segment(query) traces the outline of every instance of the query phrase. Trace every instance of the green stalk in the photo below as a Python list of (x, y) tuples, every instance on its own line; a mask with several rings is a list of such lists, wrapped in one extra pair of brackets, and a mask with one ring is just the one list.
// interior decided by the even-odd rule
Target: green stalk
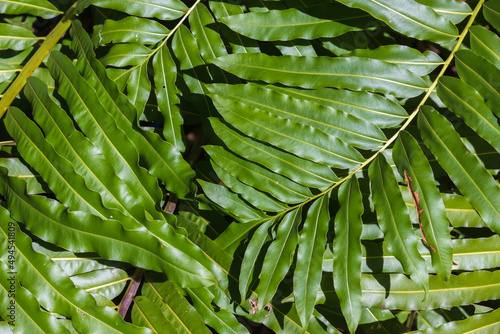
[(23, 68), (15, 80), (5, 93), (0, 101), (0, 119), (19, 93), (23, 88), (27, 80), (40, 65), (43, 61), (51, 49), (55, 46), (70, 26), (73, 20), (75, 19), (77, 6), (80, 2), (75, 2), (67, 11), (53, 30), (45, 37), (44, 41), (33, 56), (29, 60)]

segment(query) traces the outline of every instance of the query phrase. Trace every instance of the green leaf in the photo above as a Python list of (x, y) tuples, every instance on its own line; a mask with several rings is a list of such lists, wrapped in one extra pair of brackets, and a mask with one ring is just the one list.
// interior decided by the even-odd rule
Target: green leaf
[[(489, 269), (496, 268), (500, 262), (500, 244), (498, 234), (487, 238), (455, 239), (451, 241), (454, 263), (453, 270), (464, 270), (471, 271), (481, 269)], [(401, 264), (389, 251), (385, 243), (381, 243), (363, 242), (362, 247), (363, 256), (360, 270), (364, 273), (403, 273), (404, 270)], [(426, 262), (427, 266), (429, 272), (434, 272), (431, 261), (431, 255), (426, 247), (421, 244), (417, 249)], [(332, 272), (333, 253), (327, 250), (324, 257), (323, 264), (323, 272)]]
[(369, 13), (378, 19), (383, 21), (396, 31), (408, 36), (423, 40), (429, 40), (438, 43), (444, 44), (452, 41), (458, 37), (458, 31), (451, 21), (435, 12), (432, 8), (418, 3), (412, 0), (403, 0), (399, 2), (396, 9), (394, 3), (389, 0), (340, 0), (340, 2), (354, 8), (359, 8)]
[(206, 334), (210, 332), (204, 323), (203, 319), (200, 315), (188, 301), (179, 291), (172, 282), (160, 280), (158, 276), (148, 272), (145, 276), (145, 282), (142, 288), (142, 295), (155, 303), (161, 309), (164, 318), (166, 318), (174, 329), (179, 333)]
[(243, 300), (247, 299), (247, 293), (252, 282), (252, 277), (254, 274), (254, 270), (260, 254), (263, 247), (265, 243), (269, 241), (270, 237), (268, 232), (269, 228), (274, 222), (274, 220), (268, 220), (259, 226), (254, 233), (251, 238), (245, 251), (241, 265), (240, 269), (239, 280), (239, 291), (241, 296)]
[(500, 116), (500, 111), (497, 110), (496, 106), (500, 104), (500, 84), (497, 80), (500, 75), (500, 69), (496, 67), (472, 51), (468, 50), (464, 50), (457, 52), (455, 59), (455, 65), (461, 79), (474, 88), (480, 93), (486, 104), (497, 116)]
[[(399, 66), (378, 60), (354, 57), (346, 59), (342, 58), (283, 56), (278, 57), (262, 54), (233, 54), (220, 57), (212, 61), (216, 65), (229, 72), (248, 80), (261, 80), (271, 83), (280, 83), (290, 86), (299, 86), (305, 88), (317, 88), (330, 87), (347, 88), (353, 90), (364, 90), (389, 94), (401, 97), (413, 97), (422, 94), (427, 88), (426, 83), (419, 77), (413, 73)], [(366, 67), (373, 69), (368, 74), (360, 69)]]
[(23, 50), (33, 45), (40, 39), (27, 29), (17, 26), (4, 23), (0, 23), (0, 49)]
[[(51, 181), (50, 177), (45, 178), (49, 181), (49, 185), (68, 207), (74, 207), (80, 203), (69, 203), (68, 191), (73, 187), (75, 193), (89, 202), (89, 211), (80, 205), (84, 211), (95, 212), (103, 218), (114, 217), (130, 229), (141, 227), (141, 223), (145, 218), (145, 213), (139, 201), (135, 199), (135, 195), (122, 180), (118, 178), (111, 164), (100, 154), (95, 146), (78, 131), (74, 129), (73, 122), (67, 115), (65, 111), (58, 107), (50, 98), (43, 83), (35, 78), (29, 78), (24, 92), (34, 107), (33, 114), (45, 135), (45, 139), (53, 146), (59, 156), (53, 154), (48, 146), (42, 146), (35, 143), (42, 143), (39, 131), (33, 126), (28, 125), (32, 123), (20, 113), (11, 110), (9, 114), (14, 118), (16, 114), (18, 118), (17, 124), (31, 141), (33, 146), (45, 156), (33, 161), (28, 155), (27, 160), (32, 162), (32, 166), (40, 170), (42, 175), (46, 175), (45, 166), (40, 162), (46, 159), (52, 162), (53, 168), (60, 169), (67, 164), (63, 158), (70, 162), (74, 170), (81, 178), (65, 173), (60, 175), (69, 186), (63, 187), (58, 186), (56, 181)], [(98, 193), (101, 197), (96, 201), (89, 200), (96, 196), (88, 190)], [(135, 218), (136, 222), (131, 222), (129, 215)]]
[(331, 89), (327, 88), (314, 90), (306, 90), (275, 86), (267, 86), (267, 87), (295, 98), (314, 102), (344, 111), (357, 117), (365, 120), (379, 127), (393, 127), (399, 124), (406, 119), (408, 115), (402, 107), (391, 100), (376, 94), (365, 92), (357, 92), (340, 89)]
[(146, 170), (139, 166), (139, 156), (134, 144), (123, 130), (117, 127), (115, 119), (107, 111), (99, 101), (95, 92), (80, 75), (69, 59), (53, 51), (48, 63), (49, 68), (60, 84), (58, 92), (67, 100), (74, 118), (87, 137), (96, 145), (115, 168), (117, 175), (124, 180), (140, 199), (147, 211), (157, 219), (162, 219), (161, 214), (157, 211), (156, 206), (160, 201), (162, 195), (156, 179), (148, 174)]
[(0, 63), (0, 83), (8, 80), (15, 75), (16, 72), (19, 72), (19, 70), (14, 66), (7, 63), (1, 62)]
[[(1, 192), (9, 201), (9, 210), (15, 219), (23, 222), (30, 231), (42, 239), (59, 245), (75, 252), (82, 252), (95, 251), (106, 259), (117, 260), (131, 263), (139, 267), (159, 271), (168, 272), (171, 278), (186, 284), (211, 284), (214, 280), (212, 274), (199, 263), (186, 254), (192, 251), (193, 247), (181, 236), (175, 234), (172, 227), (168, 224), (164, 224), (164, 228), (169, 232), (168, 239), (164, 234), (159, 242), (158, 238), (145, 232), (124, 230), (121, 224), (113, 220), (104, 221), (95, 216), (90, 215), (80, 211), (70, 212), (67, 208), (55, 201), (41, 196), (28, 196), (24, 194), (24, 182), (19, 179), (7, 179), (3, 174), (0, 184)], [(177, 246), (180, 240), (184, 245), (183, 250), (173, 247), (172, 243)], [(107, 228), (102, 228), (104, 223)]]
[(473, 207), (469, 203), (465, 197), (459, 195), (453, 194), (442, 194), (443, 201), (445, 205), (447, 218), (454, 227), (481, 227), (485, 226), (485, 224), (481, 217)]
[(136, 17), (126, 17), (118, 21), (110, 20), (106, 20), (103, 25), (99, 26), (92, 36), (92, 41), (95, 46), (111, 43), (129, 43), (154, 44), (165, 38), (169, 32), (169, 29), (157, 22), (152, 20)]
[(205, 61), (228, 54), (228, 53), (219, 33), (216, 29), (216, 23), (210, 12), (204, 4), (201, 2), (197, 4), (189, 18), (190, 27), (193, 34), (199, 47), (201, 55)]
[(385, 240), (391, 253), (402, 263), (405, 271), (419, 287), (427, 292), (429, 287), (427, 271), (425, 263), (417, 249), (417, 239), (414, 233), (409, 216), (398, 186), (396, 178), (390, 166), (384, 157), (379, 155), (372, 163), (369, 168), (370, 184), (372, 199), (376, 212), (378, 222), (384, 233)]
[(180, 17), (184, 15), (188, 9), (180, 0), (169, 0), (165, 1), (161, 0), (150, 0), (147, 2), (136, 0), (124, 0), (120, 1), (108, 0), (95, 0), (91, 3), (95, 6), (117, 10), (122, 11), (134, 16), (151, 17), (157, 18), (161, 20), (172, 20)]
[(439, 163), (448, 174), (453, 182), (470, 203), (479, 213), (483, 219), (491, 229), (497, 233), (500, 233), (500, 213), (496, 204), (500, 199), (500, 189), (497, 183), (482, 165), (476, 156), (468, 154), (468, 150), (452, 126), (447, 120), (431, 107), (424, 107), (418, 118), (418, 123), (421, 134), (425, 144), (437, 159)]
[[(306, 10), (299, 10), (294, 8), (282, 10), (275, 10), (259, 13), (247, 13), (223, 18), (219, 21), (240, 34), (257, 40), (266, 41), (288, 41), (296, 39), (315, 39), (321, 37), (333, 37), (338, 36), (350, 31), (362, 30), (366, 22), (365, 21), (369, 16), (360, 11), (351, 9), (339, 4), (330, 4), (322, 6), (316, 6)], [(331, 15), (323, 15), (328, 12)]]
[(244, 334), (249, 332), (243, 325), (239, 323), (235, 317), (229, 312), (223, 309), (216, 312), (211, 305), (214, 296), (208, 289), (200, 288), (194, 289), (188, 288), (187, 290), (195, 308), (202, 316), (205, 323), (220, 333), (233, 333)]
[(350, 332), (354, 333), (359, 322), (361, 314), (361, 267), (362, 251), (361, 244), (362, 222), (361, 217), (363, 210), (362, 196), (360, 191), (358, 182), (355, 176), (341, 185), (339, 192), (339, 200), (341, 206), (335, 218), (334, 226), (335, 228), (335, 237), (333, 241), (333, 272), (337, 274), (334, 276), (333, 281), (335, 289), (340, 301), (342, 312), (347, 321)]
[(277, 291), (279, 285), (289, 270), (292, 263), (298, 239), (298, 227), (302, 220), (302, 211), (301, 208), (288, 212), (280, 223), (278, 227), (275, 239), (270, 245), (266, 252), (261, 271), (259, 275), (259, 284), (255, 290), (258, 297), (259, 304), (263, 308), (270, 302)]
[(225, 187), (200, 180), (198, 181), (207, 197), (237, 219), (241, 221), (246, 221), (257, 220), (265, 217), (265, 214), (258, 210), (252, 208), (243, 201), (238, 195), (231, 192)]
[(238, 247), (240, 241), (245, 238), (250, 231), (258, 225), (263, 222), (260, 220), (255, 220), (245, 223), (240, 223), (234, 222), (229, 225), (223, 233), (222, 233), (216, 238), (215, 243), (222, 249), (228, 253), (232, 254), (237, 246)]
[(107, 268), (92, 271), (90, 272), (73, 275), (69, 278), (74, 282), (75, 286), (95, 295), (101, 295), (111, 300), (115, 298), (122, 293), (126, 285), (129, 276), (126, 271), (116, 268)]
[(500, 127), (498, 124), (498, 120), (485, 103), (482, 96), (472, 87), (458, 79), (450, 77), (442, 77), (437, 87), (438, 96), (449, 109), (458, 116), (463, 119), (466, 124), (478, 133), (481, 137), (487, 141), (500, 153)]
[(471, 9), (465, 1), (458, 2), (456, 1), (451, 2), (446, 0), (415, 0), (419, 3), (427, 6), (432, 8), (435, 12), (447, 18), (455, 24), (459, 23), (473, 13)]
[(149, 165), (149, 173), (160, 179), (170, 191), (174, 192), (179, 198), (184, 198), (190, 193), (194, 172), (173, 145), (162, 140), (158, 135), (140, 128), (134, 123), (137, 116), (137, 112), (134, 107), (118, 89), (114, 81), (109, 79), (104, 68), (95, 58), (90, 40), (82, 28), (79, 22), (75, 21), (71, 29), (73, 39), (71, 48), (80, 56), (77, 64), (87, 81), (96, 90), (99, 99), (108, 112), (112, 115), (117, 124), (128, 136), (134, 143), (140, 155)]
[(33, 243), (32, 246), (35, 251), (51, 258), (51, 260), (64, 270), (66, 274), (70, 276), (83, 274), (92, 272), (97, 270), (110, 269), (126, 270), (130, 268), (130, 264), (106, 260), (95, 253), (79, 254), (64, 250), (53, 250), (46, 248), (51, 246), (38, 239), (38, 243)]
[(386, 46), (381, 46), (373, 50), (363, 49), (358, 49), (349, 54), (349, 56), (364, 57), (381, 60), (401, 66), (421, 76), (427, 75), (431, 72), (438, 66), (444, 63), (442, 59), (435, 53), (427, 49), (423, 54), (415, 49), (401, 45), (388, 45)]
[[(45, 140), (41, 131), (26, 115), (16, 108), (10, 108), (5, 119), (5, 125), (11, 136), (16, 140), (21, 153), (32, 166), (34, 166), (47, 183), (56, 194), (60, 201), (73, 210), (78, 210), (94, 214), (104, 219), (109, 217), (105, 215), (106, 208), (100, 203), (101, 199), (98, 193), (90, 191), (85, 184), (85, 179), (79, 174), (74, 175), (74, 170), (72, 164), (67, 160), (56, 152), (51, 143)], [(128, 222), (124, 219), (123, 224), (130, 228), (137, 226), (127, 224)]]
[[(232, 48), (233, 52), (238, 53), (245, 53), (260, 52), (260, 50), (257, 41), (247, 38), (238, 34), (231, 30), (226, 28), (227, 29), (222, 30), (223, 34), (226, 38)], [(228, 16), (242, 14), (243, 10), (242, 6), (236, 3), (229, 3), (222, 1), (210, 1), (209, 5), (216, 19), (221, 19)], [(221, 29), (225, 27), (222, 25)]]
[(272, 113), (274, 115), (300, 123), (311, 126), (340, 139), (348, 144), (365, 149), (370, 149), (378, 147), (384, 143), (386, 139), (382, 131), (377, 127), (370, 123), (341, 111), (326, 107), (312, 102), (290, 98), (290, 96), (282, 94), (270, 89), (263, 88), (263, 86), (249, 83), (242, 85), (210, 85), (209, 89), (213, 96), (215, 101), (223, 101), (222, 97), (235, 101), (248, 106)]
[(135, 325), (148, 328), (152, 330), (156, 333), (178, 333), (162, 312), (159, 306), (155, 304), (150, 300), (143, 296), (138, 296), (134, 298), (134, 303), (131, 316), (132, 317), (132, 321)]
[(314, 187), (322, 189), (332, 185), (338, 179), (331, 169), (327, 166), (318, 164), (314, 162), (300, 158), (296, 156), (270, 146), (263, 144), (248, 137), (241, 135), (224, 124), (219, 120), (215, 118), (210, 118), (212, 128), (219, 138), (222, 139), (229, 149), (244, 158), (258, 163), (275, 172), (285, 176), (298, 183), (310, 187)]
[(24, 179), (26, 183), (26, 189), (28, 194), (36, 194), (42, 193), (46, 191), (46, 189), (44, 190), (45, 185), (39, 174), (31, 167), (27, 166), (25, 162), (24, 164), (19, 158), (0, 158), (0, 166), (5, 167), (8, 171), (8, 175), (14, 177), (20, 177)]
[[(230, 173), (212, 162), (212, 167), (225, 186), (229, 188), (234, 192), (238, 194), (255, 207), (260, 209), (264, 211), (273, 212), (280, 212), (286, 210), (288, 206), (276, 200), (257, 190), (252, 187), (247, 185), (240, 181)], [(276, 175), (277, 177), (280, 175)]]
[(328, 206), (329, 194), (325, 194), (316, 200), (309, 209), (307, 216), (300, 234), (297, 255), (297, 263), (293, 278), (295, 304), (302, 326), (307, 328), (314, 309), (316, 299), (316, 295), (320, 285), (321, 275), (322, 260), (325, 250), (326, 238), (330, 217)]
[(153, 58), (153, 67), (155, 75), (154, 77), (156, 97), (165, 122), (163, 133), (164, 137), (181, 152), (185, 151), (185, 146), (182, 140), (182, 127), (183, 121), (178, 104), (179, 102), (178, 91), (175, 85), (177, 70), (169, 51), (168, 47), (164, 44)]
[(488, 60), (492, 63), (497, 67), (500, 68), (500, 38), (496, 34), (489, 30), (483, 27), (479, 26), (473, 26), (470, 30), (471, 49), (475, 52)]
[(137, 111), (139, 119), (144, 111), (145, 106), (149, 98), (151, 91), (151, 83), (148, 76), (148, 61), (146, 61), (132, 71), (126, 86), (127, 90), (127, 95), (130, 101), (135, 107)]
[(136, 66), (143, 65), (149, 58), (152, 52), (151, 49), (141, 44), (133, 43), (125, 43), (123, 44), (117, 44), (113, 45), (109, 51), (105, 56), (100, 59), (100, 62), (105, 66), (123, 67), (130, 66)]
[[(392, 310), (396, 309), (405, 310), (417, 310), (443, 308), (448, 308), (454, 306), (465, 305), (498, 298), (498, 291), (500, 272), (496, 271), (491, 272), (487, 271), (476, 271), (455, 275), (451, 275), (447, 283), (436, 276), (429, 276), (429, 291), (425, 300), (423, 300), (424, 294), (414, 282), (410, 280), (404, 275), (399, 274), (389, 275), (380, 275), (374, 276), (368, 275), (364, 275), (362, 279), (363, 299), (363, 304), (365, 307), (384, 308)], [(391, 286), (388, 291), (386, 287)]]
[(10, 330), (17, 329), (15, 330), (33, 333), (46, 333), (50, 332), (65, 333), (69, 333), (57, 320), (55, 316), (42, 310), (39, 303), (33, 295), (21, 285), (17, 273), (17, 268), (16, 257), (20, 255), (16, 247), (17, 232), (20, 239), (25, 238), (24, 234), (19, 230), (16, 223), (12, 221), (7, 210), (1, 206), (0, 211), (0, 225), (1, 229), (0, 240), (0, 245), (5, 249), (3, 258), (0, 262), (0, 292), (2, 303), (2, 307), (0, 314), (3, 319), (11, 324)]
[(342, 168), (351, 168), (356, 166), (362, 162), (363, 158), (359, 152), (339, 139), (311, 127), (296, 123), (272, 114), (268, 112), (246, 106), (231, 100), (226, 100), (221, 97), (214, 96), (217, 109), (227, 122), (233, 125), (240, 131), (261, 141), (269, 143), (292, 153), (300, 157), (335, 167)]
[(363, 331), (365, 333), (375, 333), (379, 334), (382, 333), (405, 333), (406, 329), (393, 314), (390, 310), (373, 308), (371, 309), (367, 308), (363, 308), (360, 320), (360, 324), (359, 326)]
[(486, 20), (496, 28), (497, 30), (500, 29), (500, 3), (497, 1), (492, 0), (494, 1), (489, 1), (484, 4), (483, 9), (483, 14)]
[[(35, 252), (31, 247), (31, 240), (19, 228), (17, 224), (13, 223), (15, 239), (15, 263), (16, 277), (24, 288), (30, 292), (48, 312), (60, 314), (71, 319), (75, 328), (80, 332), (133, 333), (149, 333), (149, 331), (137, 328), (126, 322), (112, 309), (105, 307), (99, 307), (91, 295), (80, 289), (76, 288), (68, 276), (46, 256)], [(8, 239), (8, 225), (3, 223), (0, 233), (0, 239), (4, 245)], [(6, 252), (3, 257), (5, 262)]]
[(4, 14), (13, 15), (28, 14), (41, 17), (45, 19), (56, 17), (62, 13), (47, 0), (0, 0), (0, 12)]
[[(0, 314), (2, 318), (6, 320), (7, 327), (2, 329), (5, 333), (14, 332), (39, 333), (70, 333), (57, 319), (54, 315), (42, 310), (37, 300), (30, 292), (20, 285), (19, 281), (15, 275), (9, 275), (10, 271), (8, 267), (4, 262), (0, 262), (0, 285), (1, 309)], [(5, 220), (2, 225), (7, 224), (7, 220)]]
[(280, 175), (269, 171), (257, 165), (239, 158), (228, 152), (221, 147), (215, 146), (204, 146), (205, 151), (209, 154), (213, 162), (217, 164), (227, 172), (238, 176), (239, 180), (261, 191), (268, 193), (278, 200), (287, 203), (293, 204), (302, 202), (310, 198), (312, 194), (309, 189), (294, 182)]
[(417, 219), (416, 223), (420, 224), (426, 241), (426, 245), (431, 248), (431, 253), (433, 266), (438, 274), (443, 280), (447, 280), (451, 273), (452, 261), (452, 256), (451, 237), (448, 229), (449, 223), (446, 216), (445, 207), (438, 188), (433, 183), (434, 177), (431, 167), (416, 140), (407, 132), (402, 131), (394, 146), (392, 154), (394, 160), (398, 168), (399, 173), (404, 176), (412, 196), (418, 207), (413, 208), (417, 213)]
[(194, 105), (206, 114), (211, 115), (213, 106), (212, 108), (207, 96), (208, 92), (204, 84), (212, 81), (209, 73), (203, 60), (200, 55), (200, 51), (197, 45), (194, 37), (186, 26), (182, 24), (176, 32), (173, 38), (172, 43), (174, 54), (180, 63), (180, 68), (183, 74), (183, 78), (191, 93), (190, 97)]
[(485, 333), (490, 332), (492, 333), (500, 330), (500, 323), (498, 320), (500, 316), (500, 311), (498, 309), (486, 314), (474, 315), (464, 320), (459, 321), (449, 322), (436, 328), (430, 328), (424, 331), (414, 332), (417, 333), (435, 334), (442, 333), (465, 333), (478, 332), (476, 333), (485, 332)]
[[(277, 333), (296, 334), (319, 334), (328, 333), (320, 322), (312, 315), (307, 329), (300, 325), (300, 321), (299, 316), (294, 306), (282, 305), (275, 305), (273, 308), (271, 313), (265, 319), (263, 323), (268, 327)], [(339, 333), (335, 328), (329, 329), (332, 333)]]

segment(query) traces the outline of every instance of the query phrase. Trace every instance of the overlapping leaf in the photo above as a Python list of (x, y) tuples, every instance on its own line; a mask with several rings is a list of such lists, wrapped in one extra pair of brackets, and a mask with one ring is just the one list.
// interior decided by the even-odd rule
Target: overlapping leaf
[[(498, 36), (475, 19), (481, 9), (490, 26), (497, 27), (497, 1), (479, 1), (474, 11), (464, 2), (440, 0), (368, 1), (227, 1), (191, 2), (189, 8), (181, 1), (151, 2), (98, 0), (89, 12), (96, 23), (91, 40), (77, 21), (71, 29), (71, 48), (78, 58), (74, 65), (58, 52), (53, 52), (47, 67), (34, 73), (51, 87), (31, 78), (18, 106), (27, 96), (33, 107), (30, 114), (11, 107), (5, 123), (18, 148), (0, 146), (2, 167), (2, 202), (32, 235), (74, 251), (84, 251), (168, 274), (152, 278), (149, 272), (132, 311), (132, 323), (160, 332), (207, 332), (205, 324), (219, 332), (248, 332), (233, 315), (263, 323), (278, 333), (315, 333), (338, 332), (337, 328), (370, 332), (405, 332), (401, 322), (423, 321), (449, 307), (497, 299), (498, 263), (498, 135), (498, 76), (500, 45)], [(96, 298), (107, 306), (124, 286), (103, 267), (89, 263), (73, 270), (73, 278), (96, 292), (103, 281), (110, 285)], [(481, 306), (472, 311), (462, 307), (462, 316), (474, 315), (463, 322), (451, 315), (449, 324), (433, 330), (495, 328), (494, 313)], [(60, 12), (43, 0), (0, 1), (0, 7), (9, 15), (28, 14), (50, 18)], [(4, 89), (32, 49), (32, 41), (23, 40), (4, 40), (4, 46), (25, 50), (0, 65)], [(200, 188), (197, 192), (192, 182), (195, 175), (180, 153), (193, 165), (205, 144), (205, 160), (196, 166)], [(56, 326), (40, 309), (32, 313), (45, 326)], [(27, 306), (52, 310), (22, 292)], [(9, 16), (8, 29), (24, 29), (25, 22)], [(461, 79), (441, 77), (454, 63)], [(173, 210), (176, 204), (185, 212), (177, 218), (160, 210)], [(455, 25), (470, 17), (460, 37)], [(66, 321), (56, 321), (72, 330), (71, 317), (65, 312)], [(91, 2), (79, 0), (75, 6), (79, 12)], [(426, 106), (430, 97), (440, 113)], [(18, 155), (22, 155), (33, 170), (28, 170)], [(408, 316), (399, 310), (421, 310)], [(465, 50), (469, 30), (471, 50)], [(445, 320), (431, 321), (435, 328)], [(73, 318), (78, 330), (81, 318)], [(18, 179), (28, 177), (29, 185)]]

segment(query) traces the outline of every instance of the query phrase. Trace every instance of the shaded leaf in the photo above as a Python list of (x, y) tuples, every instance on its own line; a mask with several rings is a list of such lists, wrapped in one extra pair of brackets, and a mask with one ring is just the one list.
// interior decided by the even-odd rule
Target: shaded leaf
[(334, 226), (335, 228), (335, 237), (333, 243), (333, 272), (337, 274), (334, 276), (333, 281), (335, 289), (340, 301), (342, 312), (347, 321), (348, 327), (350, 332), (354, 333), (358, 325), (361, 315), (361, 262), (362, 254), (361, 243), (363, 204), (358, 182), (356, 176), (343, 183), (339, 190), (339, 200), (341, 206), (335, 218)]
[(0, 0), (0, 12), (6, 14), (15, 15), (24, 14), (28, 14), (41, 17), (45, 19), (56, 17), (62, 13), (47, 0)]
[(146, 17), (154, 17), (163, 20), (171, 20), (183, 16), (188, 9), (180, 0), (170, 0), (166, 1), (160, 0), (150, 0), (146, 3), (138, 0), (124, 0), (120, 1), (108, 0), (95, 0), (91, 3), (95, 6), (113, 9), (125, 12), (131, 15)]
[(163, 317), (167, 319), (173, 329), (180, 333), (206, 334), (211, 332), (206, 327), (201, 316), (178, 290), (172, 282), (166, 281), (162, 281), (158, 276), (149, 272), (145, 276), (145, 283), (142, 288), (142, 294), (157, 305), (163, 313)]
[(330, 217), (328, 209), (328, 204), (329, 194), (326, 194), (315, 200), (310, 208), (299, 237), (299, 244), (297, 252), (297, 263), (293, 278), (295, 304), (302, 326), (307, 328), (311, 318), (316, 300), (316, 295), (319, 288), (321, 277), (322, 258), (325, 251), (326, 238)]
[(427, 272), (425, 263), (421, 256), (417, 250), (417, 240), (412, 227), (407, 210), (398, 187), (395, 175), (384, 157), (379, 155), (369, 167), (369, 174), (371, 182), (370, 188), (378, 222), (384, 233), (385, 240), (391, 253), (401, 262), (405, 270), (417, 285), (427, 293), (429, 285)]
[[(229, 72), (248, 80), (261, 80), (271, 83), (280, 83), (290, 86), (297, 86), (309, 88), (336, 87), (385, 93), (403, 97), (412, 97), (417, 96), (424, 92), (427, 86), (423, 80), (413, 73), (399, 66), (378, 60), (354, 57), (348, 58), (307, 57), (285, 56), (276, 57), (263, 54), (233, 54), (217, 58), (211, 62)], [(362, 68), (371, 68), (370, 72), (366, 73)]]
[(163, 130), (163, 136), (182, 153), (186, 149), (182, 139), (182, 127), (183, 121), (178, 104), (179, 104), (179, 98), (177, 94), (178, 91), (175, 84), (177, 73), (175, 64), (170, 54), (168, 47), (164, 44), (153, 58), (153, 65), (155, 76), (154, 78), (156, 97), (165, 122)]
[[(355, 30), (361, 30), (365, 22), (361, 11), (354, 10), (339, 4), (331, 4), (324, 6), (317, 6), (307, 10), (298, 10), (294, 8), (281, 10), (273, 10), (261, 13), (248, 13), (230, 16), (218, 20), (233, 30), (245, 36), (262, 41), (285, 41), (297, 39), (313, 39), (321, 37), (334, 37)], [(323, 18), (325, 12), (331, 13), (327, 19)], [(365, 14), (365, 18), (370, 17)]]
[(261, 308), (264, 308), (272, 299), (278, 289), (278, 286), (285, 277), (292, 263), (298, 239), (298, 227), (302, 220), (302, 209), (297, 209), (287, 213), (283, 219), (279, 224), (275, 239), (268, 248), (262, 265), (262, 269), (259, 276), (259, 284), (255, 290), (258, 297)]
[(436, 157), (439, 163), (446, 171), (456, 186), (478, 212), (491, 229), (498, 233), (500, 232), (500, 213), (496, 204), (500, 198), (500, 189), (497, 183), (486, 170), (475, 155), (468, 154), (468, 150), (451, 124), (431, 107), (425, 107), (420, 114), (418, 120), (418, 124), (425, 144)]
[(40, 39), (33, 34), (33, 33), (26, 29), (17, 26), (4, 23), (0, 23), (0, 49), (23, 50), (31, 46), (36, 43)]
[(92, 41), (95, 46), (111, 43), (129, 43), (152, 44), (157, 43), (167, 36), (170, 30), (157, 22), (152, 20), (136, 17), (127, 17), (118, 21), (110, 20), (106, 20), (102, 26), (98, 26), (97, 30), (92, 35)]
[(433, 266), (440, 277), (446, 281), (451, 273), (452, 257), (451, 237), (448, 230), (449, 223), (446, 216), (445, 207), (438, 188), (433, 183), (434, 176), (425, 156), (417, 142), (408, 132), (403, 131), (393, 147), (393, 158), (398, 168), (399, 173), (406, 176), (406, 181), (417, 207), (412, 208), (417, 212), (417, 223), (421, 225), (422, 236), (425, 244), (430, 248)]
[(394, 3), (388, 0), (371, 0), (367, 1), (361, 0), (340, 0), (340, 2), (354, 8), (359, 8), (366, 11), (378, 19), (382, 20), (395, 30), (403, 34), (419, 39), (429, 40), (439, 43), (446, 43), (451, 41), (458, 37), (458, 32), (455, 26), (446, 18), (438, 14), (430, 7), (422, 5), (415, 1), (411, 0), (404, 0), (398, 3), (397, 8), (394, 8)]

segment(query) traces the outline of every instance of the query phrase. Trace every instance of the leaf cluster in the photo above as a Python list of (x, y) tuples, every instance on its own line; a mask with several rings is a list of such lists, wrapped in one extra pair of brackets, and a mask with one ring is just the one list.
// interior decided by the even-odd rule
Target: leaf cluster
[(278, 333), (401, 333), (416, 330), (424, 333), (499, 331), (500, 189), (498, 178), (500, 145), (500, 1), (416, 0), (206, 0), (96, 0), (90, 1), (0, 0), (0, 166), (0, 247), (0, 328), (6, 331), (40, 333), (250, 333), (266, 328)]

